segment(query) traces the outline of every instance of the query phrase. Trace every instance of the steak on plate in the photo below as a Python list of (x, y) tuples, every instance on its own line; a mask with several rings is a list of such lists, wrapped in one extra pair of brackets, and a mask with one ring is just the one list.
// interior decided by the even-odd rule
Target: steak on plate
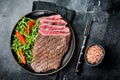
[(66, 35), (70, 34), (70, 29), (68, 27), (64, 26), (53, 25), (45, 24), (41, 24), (39, 27), (38, 32), (41, 33), (41, 34), (46, 36), (51, 35), (55, 36), (62, 35)]
[(64, 26), (52, 25), (44, 23), (40, 25), (39, 28), (40, 30), (41, 28), (48, 29), (53, 29), (51, 30), (56, 29), (61, 29), (59, 30), (66, 28), (66, 26)]
[(33, 50), (32, 49), (33, 53), (34, 60), (31, 64), (32, 69), (33, 68), (35, 72), (45, 72), (52, 69), (56, 69), (60, 66), (61, 60), (64, 55), (68, 49), (70, 38), (70, 34), (66, 36), (46, 36), (39, 34), (37, 37), (36, 42), (35, 42)]
[(48, 19), (42, 18), (40, 20), (41, 25), (43, 23), (45, 23), (55, 25), (67, 25), (67, 22), (61, 19), (55, 20)]
[(58, 69), (58, 66), (59, 68), (63, 57), (67, 51), (68, 50), (71, 34), (70, 30), (67, 26), (67, 22), (65, 20), (64, 21), (60, 15), (51, 15), (53, 16), (42, 17), (38, 19), (40, 22), (40, 24), (38, 30), (38, 35), (34, 44), (33, 50), (32, 51), (34, 60), (31, 64), (32, 69), (36, 72), (44, 72), (54, 69)]

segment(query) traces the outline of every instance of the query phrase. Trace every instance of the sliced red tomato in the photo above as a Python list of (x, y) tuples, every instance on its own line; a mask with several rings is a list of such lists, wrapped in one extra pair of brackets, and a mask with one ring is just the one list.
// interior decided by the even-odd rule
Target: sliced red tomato
[(30, 34), (30, 27), (32, 27), (36, 24), (35, 23), (32, 19), (31, 21), (29, 21), (27, 26), (26, 27), (26, 34)]
[(23, 64), (26, 64), (27, 63), (25, 57), (24, 58), (24, 54), (19, 48), (18, 50), (18, 55), (20, 58)]
[(36, 23), (32, 20), (28, 22), (28, 26), (33, 27), (35, 24)]
[(26, 29), (26, 34), (29, 34), (30, 32), (29, 26), (27, 26)]
[(20, 32), (16, 32), (16, 35), (18, 39), (19, 39), (21, 43), (25, 45), (26, 43), (26, 41), (24, 35), (23, 36)]

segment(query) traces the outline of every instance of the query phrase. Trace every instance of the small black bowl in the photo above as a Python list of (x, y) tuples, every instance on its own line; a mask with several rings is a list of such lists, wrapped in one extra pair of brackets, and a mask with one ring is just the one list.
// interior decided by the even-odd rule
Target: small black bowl
[[(105, 54), (105, 50), (104, 46), (100, 45), (102, 44), (95, 43), (90, 44), (87, 48), (86, 48), (84, 57), (85, 63), (89, 66), (97, 66), (103, 61)], [(88, 62), (86, 57), (88, 49), (92, 46), (94, 45), (97, 45), (98, 46), (102, 49), (103, 53), (102, 57), (101, 58), (98, 62), (99, 63), (96, 63), (92, 64)]]

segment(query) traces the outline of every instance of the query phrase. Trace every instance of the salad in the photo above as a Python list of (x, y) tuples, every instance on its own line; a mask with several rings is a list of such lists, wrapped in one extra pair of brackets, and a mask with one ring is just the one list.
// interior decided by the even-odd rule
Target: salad
[(29, 64), (33, 61), (32, 50), (33, 46), (37, 36), (38, 32), (37, 30), (40, 23), (38, 20), (34, 20), (30, 18), (24, 17), (20, 20), (22, 21), (19, 21), (15, 29), (15, 35), (14, 33), (13, 38), (14, 38), (12, 44), (12, 48), (15, 52), (17, 55), (17, 57), (20, 63), (23, 64)]

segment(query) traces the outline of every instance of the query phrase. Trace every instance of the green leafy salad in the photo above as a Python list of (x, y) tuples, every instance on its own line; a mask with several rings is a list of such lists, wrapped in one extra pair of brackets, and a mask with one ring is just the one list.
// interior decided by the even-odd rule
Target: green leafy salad
[(33, 60), (32, 51), (33, 46), (37, 36), (38, 32), (38, 30), (37, 30), (40, 23), (38, 22), (40, 21), (34, 20), (30, 18), (23, 17), (21, 20), (22, 21), (19, 21), (15, 29), (15, 35), (14, 33), (13, 38), (14, 38), (12, 44), (12, 48), (15, 52), (17, 55), (19, 62), (23, 64), (28, 64), (26, 63), (30, 64)]

